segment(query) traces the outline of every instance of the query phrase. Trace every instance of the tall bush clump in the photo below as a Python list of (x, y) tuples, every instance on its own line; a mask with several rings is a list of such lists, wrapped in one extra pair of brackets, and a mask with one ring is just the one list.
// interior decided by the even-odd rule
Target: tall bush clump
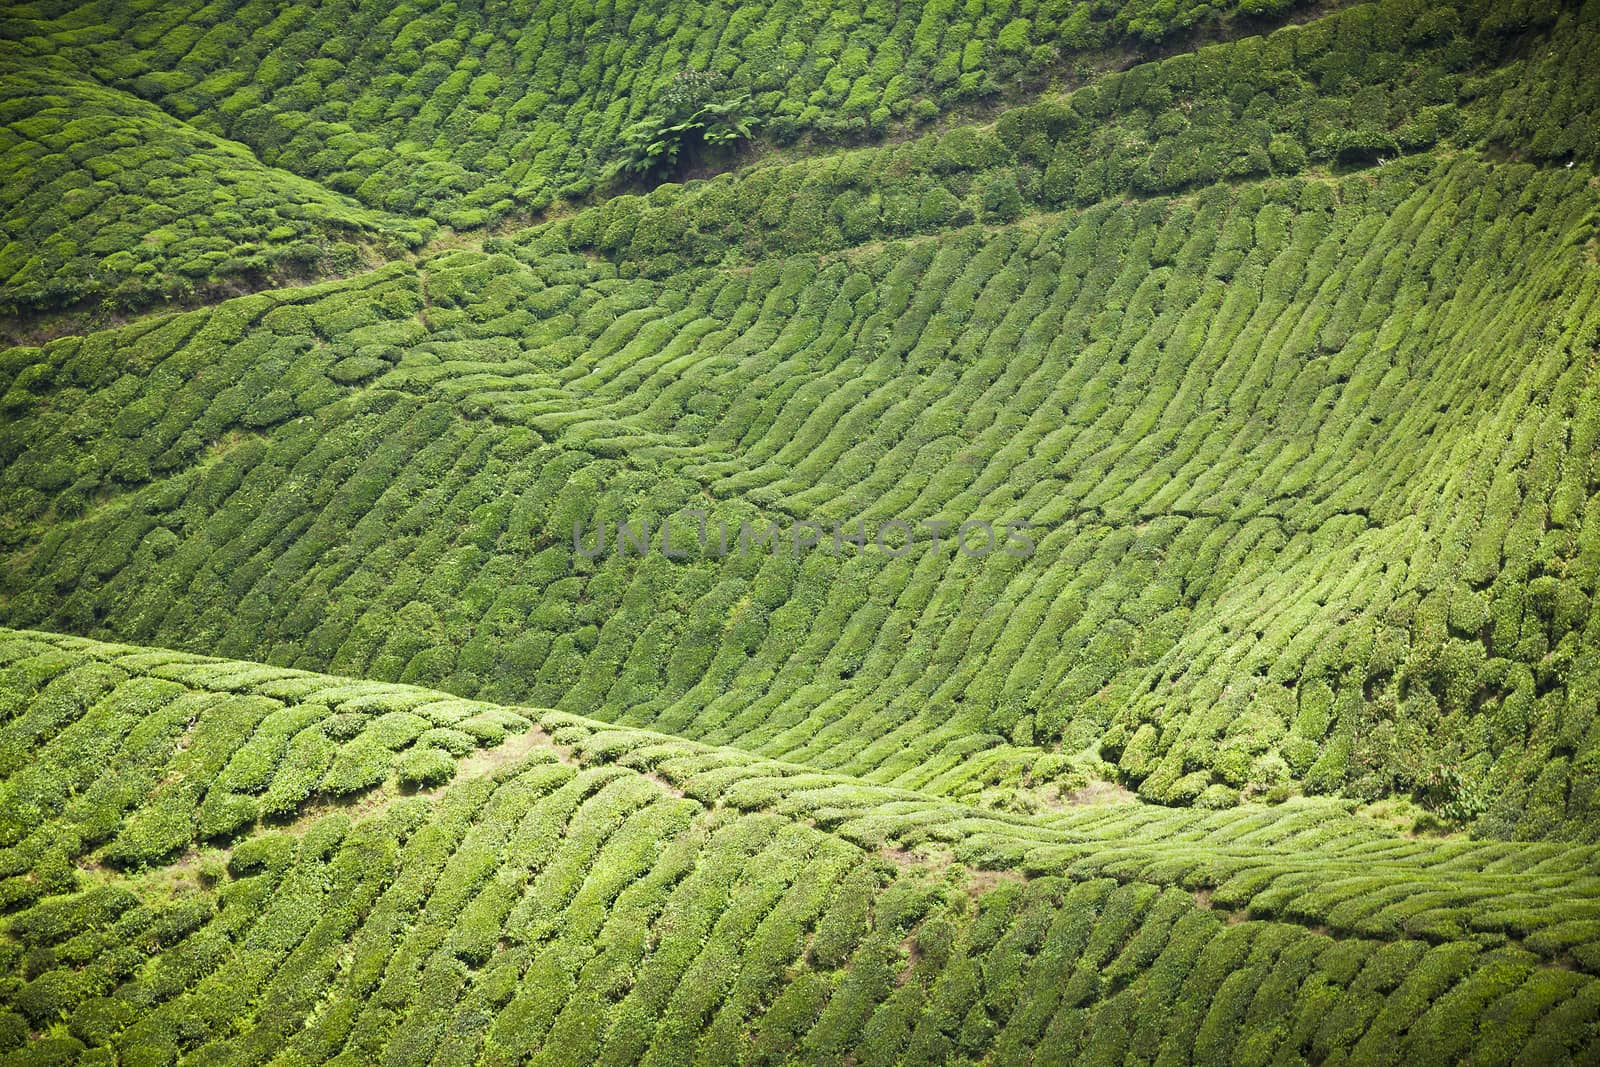
[(726, 156), (741, 141), (749, 139), (755, 122), (748, 91), (719, 93), (719, 79), (708, 72), (685, 70), (673, 77), (651, 112), (627, 129), (621, 140), (621, 154), (605, 176), (612, 180), (623, 173), (661, 180), (712, 156)]

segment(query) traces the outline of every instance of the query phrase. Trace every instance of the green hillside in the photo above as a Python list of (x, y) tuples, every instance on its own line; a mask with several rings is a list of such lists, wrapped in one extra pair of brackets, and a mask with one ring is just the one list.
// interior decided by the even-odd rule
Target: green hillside
[(130, 95), (110, 92), (65, 65), (8, 55), (0, 63), (0, 88), (5, 100), (0, 127), (0, 240), (0, 313), (11, 315), (87, 303), (116, 308), (186, 298), (293, 274), (349, 273), (367, 267), (367, 244), (379, 258), (421, 244), (436, 227), (369, 210), (308, 180), (263, 166), (249, 151), (200, 132)]
[(0, 1063), (1194, 1064), (1579, 1063), (1600, 1061), (1600, 179), (1600, 3), (1385, 0), (1365, 4), (1016, 2), (796, 5), (84, 3), (44, 0), (0, 12), (0, 331), (28, 342), (0, 350), (0, 1059)]
[(636, 5), (538, 0), (464, 4), (416, 0), (395, 4), (272, 5), (261, 0), (23, 4), (9, 12), (0, 32), (31, 54), (64, 56), (107, 85), (137, 94), (197, 127), (247, 143), (266, 163), (316, 177), (374, 207), (435, 217), (454, 226), (468, 226), (592, 188), (630, 124), (659, 109), (682, 71), (704, 72), (724, 91), (749, 93), (752, 113), (777, 143), (858, 139), (927, 122), (944, 112), (1057, 84), (1111, 51), (1123, 62), (1170, 39), (1259, 21), (1303, 5), (1303, 0), (1138, 0), (1124, 5), (1007, 0), (811, 5), (794, 2), (688, 5), (662, 0)]
[(40, 634), (0, 633), (1, 754), (9, 812), (0, 858), (7, 1035), (66, 1020), (30, 1054), (122, 1063), (404, 1063), (935, 1062), (1033, 1055), (1035, 1062), (1316, 1062), (1341, 1049), (1357, 1064), (1472, 1054), (1476, 1063), (1581, 1063), (1596, 1053), (1600, 914), (1593, 848), (1519, 844), (1426, 844), (1394, 836), (1325, 802), (1290, 804), (1262, 816), (1160, 814), (1132, 800), (1041, 816), (993, 816), (910, 790), (890, 789), (568, 715), (479, 704), (437, 692)]
[[(154, 324), (13, 352), (7, 381), (5, 617), (11, 622), (185, 647), (565, 708), (887, 781), (1028, 803), (1034, 784), (1077, 772), (1094, 748), (1149, 800), (1225, 804), (1281, 786), (1369, 797), (1419, 791), (1491, 834), (1593, 839), (1596, 552), (1596, 326), (1588, 248), (1598, 202), (1587, 175), (1460, 159), (1401, 164), (1335, 181), (1288, 181), (1086, 210), (832, 257), (805, 255), (646, 281), (572, 254), (452, 252), (327, 287), (253, 296)], [(972, 556), (922, 522), (1035, 522), (1036, 554)], [(664, 515), (699, 559), (617, 552), (616, 521), (658, 529)], [(869, 546), (792, 551), (795, 519), (868, 523)], [(784, 542), (718, 557), (719, 529), (780, 524)], [(593, 561), (573, 551), (573, 525), (611, 524), (609, 551)], [(916, 552), (870, 543), (895, 518), (922, 530)], [(707, 550), (699, 551), (696, 506), (711, 512)]]

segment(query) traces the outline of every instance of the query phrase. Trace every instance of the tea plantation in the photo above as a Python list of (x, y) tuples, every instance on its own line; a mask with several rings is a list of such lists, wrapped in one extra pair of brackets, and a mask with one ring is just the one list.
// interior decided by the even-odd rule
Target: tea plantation
[(1592, 846), (1421, 841), (1385, 833), (1336, 804), (1306, 801), (1252, 814), (1193, 815), (1125, 802), (1014, 816), (566, 714), (507, 709), (421, 689), (36, 633), (0, 632), (7, 817), (0, 829), (8, 1039), (49, 1029), (14, 1060), (136, 1063), (544, 1063), (1068, 1061), (1245, 1063), (1312, 1062), (1401, 1063), (1420, 1055), (1488, 1063), (1584, 1062), (1600, 1051), (1600, 907)]
[(237, 282), (288, 273), (350, 272), (366, 265), (362, 244), (382, 241), (386, 250), (418, 246), (435, 229), (430, 222), (415, 223), (365, 208), (310, 181), (264, 167), (249, 151), (205, 135), (131, 95), (109, 92), (61, 63), (0, 64), (0, 85), (5, 97), (5, 124), (0, 139), (5, 178), (0, 275), (6, 278), (0, 312), (16, 313), (84, 302), (126, 307), (196, 295), (223, 280)]
[(1600, 2), (946, 2), (705, 5), (537, 0), (293, 4), (36, 0), (0, 14), (0, 438), (0, 1064), (341, 1064), (1542, 1064), (1600, 1062)]

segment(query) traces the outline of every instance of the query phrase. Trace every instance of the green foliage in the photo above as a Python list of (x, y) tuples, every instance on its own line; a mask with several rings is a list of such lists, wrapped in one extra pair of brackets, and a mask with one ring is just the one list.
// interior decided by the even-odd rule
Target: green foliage
[[(810, 160), (744, 172), (729, 182), (693, 183), (632, 209), (626, 230), (601, 217), (610, 204), (529, 233), (527, 245), (599, 252), (630, 273), (664, 275), (692, 263), (847, 248), (879, 235), (936, 232), (973, 221), (1009, 222), (1026, 213), (1088, 205), (1117, 196), (1192, 192), (1220, 182), (1299, 174), (1312, 167), (1340, 170), (1375, 167), (1430, 148), (1493, 145), (1490, 114), (1499, 115), (1497, 130), (1513, 129), (1530, 98), (1517, 85), (1534, 76), (1563, 80), (1581, 64), (1565, 41), (1594, 31), (1570, 15), (1546, 31), (1569, 34), (1539, 65), (1521, 56), (1500, 36), (1475, 32), (1494, 16), (1492, 5), (1477, 4), (1413, 37), (1384, 64), (1370, 61), (1400, 27), (1431, 8), (1421, 0), (1386, 0), (1296, 26), (1132, 67), (1070, 94), (1004, 110), (990, 131), (964, 125), (911, 142), (852, 152), (839, 167)], [(839, 227), (823, 224), (829, 209), (841, 216)], [(1573, 147), (1559, 158), (1593, 160)], [(871, 190), (871, 207), (858, 204), (861, 190)]]
[(642, 118), (622, 133), (620, 157), (604, 175), (609, 178), (622, 173), (663, 179), (685, 166), (704, 159), (708, 154), (723, 154), (751, 136), (753, 123), (748, 91), (720, 97), (713, 77), (700, 71), (680, 71), (667, 85), (656, 112)]
[[(1579, 1062), (1600, 1001), (1594, 956), (1573, 946), (1594, 935), (1587, 848), (1407, 840), (1325, 801), (1199, 815), (1122, 802), (1005, 818), (946, 799), (546, 710), (535, 728), (514, 711), (424, 690), (46, 635), (0, 631), (9, 720), (49, 705), (46, 660), (64, 677), (118, 664), (107, 706), (165, 676), (179, 721), (199, 740), (230, 735), (240, 706), (261, 709), (253, 735), (236, 737), (222, 773), (239, 783), (240, 754), (275, 747), (296, 720), (344, 715), (348, 745), (375, 748), (406, 720), (521, 722), (564, 741), (465, 772), (443, 748), (402, 749), (400, 780), (352, 804), (328, 797), (282, 831), (254, 829), (232, 845), (225, 864), (212, 854), (129, 873), (88, 873), (101, 848), (82, 820), (108, 798), (93, 793), (47, 817), (21, 847), (5, 851), (7, 879), (35, 879), (56, 856), (81, 872), (48, 897), (12, 903), (0, 932), (11, 973), (0, 985), (0, 1051), (12, 1062), (155, 1062), (226, 1055), (299, 1063), (368, 1062), (376, 1057), (620, 1064), (738, 1053), (787, 1058), (1009, 1062), (1029, 1049), (1058, 1062), (1272, 1062), (1282, 1057), (1392, 1062), (1492, 1048), (1501, 1062), (1528, 1048), (1550, 1063)], [(158, 795), (197, 757), (169, 742), (149, 765)], [(119, 776), (150, 754), (138, 727), (118, 735), (106, 759)], [(77, 746), (67, 730), (42, 742), (40, 760), (65, 768)], [(757, 783), (767, 799), (751, 811), (736, 798)], [(417, 796), (405, 784), (449, 779), (448, 787)], [(112, 806), (110, 820), (140, 817), (137, 806)], [(1537, 878), (1506, 879), (1502, 871), (1537, 868)]]
[[(572, 8), (568, 5), (112, 5), (93, 1), (12, 12), (3, 159), (14, 186), (0, 255), (15, 313), (78, 301), (179, 298), (327, 273), (350, 275), (47, 341), (48, 322), (14, 323), (31, 341), (0, 356), (0, 621), (58, 632), (0, 631), (0, 1058), (7, 1062), (202, 1063), (1590, 1063), (1597, 1048), (1600, 508), (1591, 6), (1377, 0), (1286, 26), (1283, 3)], [(604, 199), (530, 228), (405, 256), (441, 222), (469, 229), (593, 194), (616, 161), (669, 178), (722, 167), (759, 120), (763, 145), (746, 171)], [(967, 518), (1025, 531), (1029, 552), (967, 553)], [(849, 533), (904, 521), (906, 554)], [(819, 524), (808, 551), (784, 531)]]
[(747, 88), (748, 102), (706, 124), (715, 137), (736, 132), (745, 115), (773, 141), (856, 142), (1006, 93), (1015, 96), (1035, 90), (1074, 59), (1105, 48), (1152, 51), (1168, 40), (1218, 25), (1237, 13), (1262, 14), (1258, 0), (1146, 0), (1114, 7), (1069, 3), (1036, 10), (1007, 0), (971, 8), (945, 3), (882, 8), (777, 3), (689, 8), (661, 0), (630, 7), (553, 2), (488, 4), (460, 10), (409, 2), (386, 11), (351, 1), (280, 11), (259, 0), (168, 2), (157, 17), (134, 6), (87, 0), (31, 15), (9, 44), (22, 67), (58, 58), (128, 98), (147, 99), (187, 127), (239, 141), (270, 167), (316, 180), (377, 210), (432, 218), (457, 229), (482, 226), (516, 212), (544, 210), (555, 197), (584, 196), (618, 160), (656, 161), (648, 147), (663, 139), (638, 133), (647, 112), (671, 126), (708, 101), (697, 86), (710, 81)]
[(455, 762), (450, 753), (440, 749), (430, 748), (414, 748), (401, 755), (395, 762), (396, 776), (402, 785), (417, 787), (432, 787), (448, 781), (455, 774)]
[(292, 275), (353, 272), (363, 266), (341, 250), (356, 250), (343, 236), (405, 248), (420, 245), (436, 228), (430, 221), (412, 222), (374, 210), (285, 171), (263, 166), (247, 150), (184, 124), (130, 94), (109, 91), (59, 59), (47, 58), (9, 69), (3, 76), (7, 125), (0, 133), (0, 167), (7, 176), (0, 202), (0, 314), (30, 313), (87, 302), (119, 310)]
[[(1592, 837), (1586, 718), (1560, 710), (1586, 693), (1579, 643), (1594, 597), (1582, 574), (1588, 474), (1545, 461), (1528, 479), (1453, 479), (1443, 450), (1458, 447), (1530, 457), (1586, 447), (1585, 369), (1555, 354), (1587, 342), (1539, 293), (1572, 292), (1592, 198), (1581, 173), (1461, 160), (1402, 162), (1335, 180), (1279, 180), (965, 229), (930, 240), (646, 279), (545, 245), (538, 230), (516, 254), (451, 252), (316, 291), (279, 294), (8, 356), (16, 414), (2, 431), (9, 528), (6, 619), (341, 670), (512, 702), (553, 705), (1025, 811), (1109, 776), (1150, 802), (1210, 808), (1299, 793), (1413, 797), (1442, 824), (1500, 836)], [(278, 725), (242, 751), (192, 828), (210, 840), (293, 815), (310, 797), (378, 787), (408, 744), (458, 753), (517, 731), (493, 715), (342, 709)], [(1050, 524), (1030, 557), (913, 554), (904, 560), (831, 542), (800, 558), (700, 551), (689, 511), (709, 500), (707, 546), (783, 515), (988, 516)], [(693, 560), (572, 552), (573, 525), (647, 520), (656, 544), (664, 515)], [(683, 193), (667, 188), (598, 213), (593, 233), (667, 234)], [(922, 198), (945, 215), (991, 213), (1011, 191), (949, 171)], [(734, 217), (746, 189), (782, 202), (788, 166), (710, 185)], [(1561, 338), (1535, 368), (1491, 359), (1544, 332)], [(133, 865), (192, 832), (176, 815), (124, 858)], [(1513, 419), (1486, 398), (1524, 395), (1543, 374), (1551, 399)], [(954, 167), (994, 149), (983, 137), (930, 140)], [(250, 413), (279, 389), (297, 414), (257, 432)], [(1471, 560), (1471, 577), (1435, 591), (1431, 557)], [(360, 350), (388, 369), (352, 385), (334, 370)], [(1504, 203), (1527, 204), (1524, 239), (1502, 241)], [(839, 183), (865, 175), (856, 152), (830, 170)], [(1482, 499), (1485, 520), (1468, 528), (1453, 509)], [(1454, 332), (1456, 316), (1492, 316), (1493, 328)], [(1570, 536), (1547, 535), (1540, 515), (1554, 507)], [(41, 466), (66, 462), (72, 481), (40, 479)], [(1374, 583), (1352, 602), (1344, 570)], [(1439, 430), (1417, 438), (1419, 403)], [(1378, 262), (1374, 240), (1408, 250)], [(1419, 362), (1396, 379), (1393, 351)]]

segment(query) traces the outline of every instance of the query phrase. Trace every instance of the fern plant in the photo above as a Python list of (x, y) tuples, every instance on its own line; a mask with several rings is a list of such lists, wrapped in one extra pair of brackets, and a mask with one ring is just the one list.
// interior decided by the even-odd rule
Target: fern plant
[(666, 178), (701, 150), (725, 149), (750, 138), (756, 121), (750, 113), (750, 96), (745, 91), (722, 100), (714, 100), (715, 78), (703, 72), (685, 71), (674, 77), (660, 100), (660, 112), (647, 115), (624, 132), (621, 139), (622, 156), (607, 169), (608, 180), (626, 174), (647, 178)]

